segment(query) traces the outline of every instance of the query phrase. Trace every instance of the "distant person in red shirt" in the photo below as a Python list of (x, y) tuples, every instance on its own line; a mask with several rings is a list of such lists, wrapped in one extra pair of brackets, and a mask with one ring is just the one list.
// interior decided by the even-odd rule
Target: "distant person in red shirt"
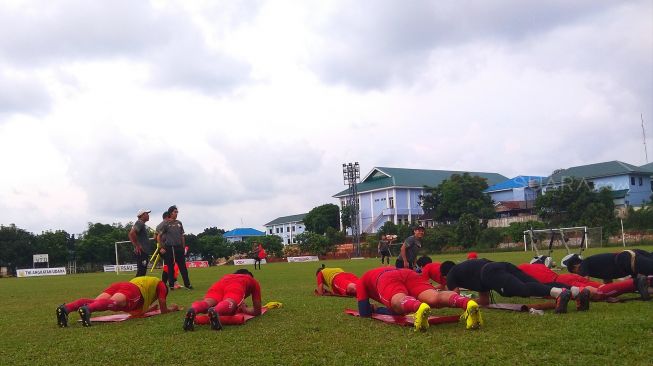
[(452, 267), (456, 264), (452, 261), (438, 262), (432, 262), (431, 258), (427, 256), (423, 256), (418, 258), (416, 263), (421, 269), (421, 277), (428, 281), (431, 280), (438, 284), (435, 288), (439, 290), (446, 290), (446, 277), (441, 275), (443, 273), (447, 273), (451, 267)]
[(140, 276), (134, 278), (128, 282), (117, 282), (112, 284), (94, 299), (88, 298), (82, 298), (67, 304), (60, 305), (56, 310), (57, 322), (60, 327), (67, 327), (68, 323), (68, 314), (77, 310), (82, 321), (82, 325), (86, 327), (91, 326), (90, 316), (92, 312), (104, 311), (108, 310), (116, 312), (127, 312), (134, 316), (138, 316), (156, 309), (156, 305), (152, 306), (153, 302), (158, 300), (158, 307), (162, 313), (165, 313), (178, 310), (178, 306), (173, 303), (169, 309), (166, 303), (168, 291), (166, 284), (157, 278), (149, 276)]
[[(482, 325), (480, 310), (476, 302), (455, 292), (449, 291), (438, 291), (417, 273), (409, 269), (399, 269), (392, 267), (380, 267), (366, 272), (359, 280), (356, 287), (359, 313), (361, 317), (370, 317), (373, 312), (381, 313), (402, 314), (415, 313), (414, 325), (416, 330), (426, 330), (429, 326), (428, 319), (431, 308), (450, 307), (465, 309), (461, 317), (466, 320), (466, 329), (476, 329)], [(374, 310), (369, 301), (370, 298), (382, 303), (386, 308), (378, 308)]]
[(260, 271), (261, 267), (261, 261), (266, 258), (266, 252), (263, 247), (261, 243), (258, 243), (257, 249), (256, 247), (254, 251), (254, 256), (255, 264), (254, 262), (255, 270), (258, 262), (258, 268)]
[(334, 294), (344, 296), (356, 296), (356, 285), (359, 278), (352, 273), (345, 272), (343, 269), (326, 267), (323, 264), (322, 267), (318, 269), (316, 273), (317, 287), (317, 292), (321, 295), (329, 292), (329, 288)]
[[(196, 314), (201, 313), (208, 313), (212, 330), (222, 330), (222, 325), (219, 319), (219, 315), (234, 315), (237, 311), (254, 316), (261, 315), (261, 292), (259, 283), (253, 278), (253, 274), (245, 269), (239, 269), (233, 274), (228, 274), (224, 276), (210, 287), (203, 300), (194, 302), (187, 312), (184, 321), (183, 328), (186, 332), (194, 330), (194, 322)], [(246, 306), (244, 299), (251, 295), (253, 307)]]
[(469, 252), (467, 256), (468, 261), (470, 259), (478, 259), (478, 254), (475, 252)]
[(542, 283), (564, 286), (570, 288), (574, 286), (581, 288), (586, 288), (590, 291), (592, 300), (599, 301), (618, 296), (625, 293), (632, 293), (636, 291), (636, 280), (630, 279), (604, 284), (573, 273), (569, 273), (559, 274), (550, 269), (545, 263), (550, 263), (547, 256), (537, 256), (528, 264), (521, 264), (517, 266), (522, 271)]

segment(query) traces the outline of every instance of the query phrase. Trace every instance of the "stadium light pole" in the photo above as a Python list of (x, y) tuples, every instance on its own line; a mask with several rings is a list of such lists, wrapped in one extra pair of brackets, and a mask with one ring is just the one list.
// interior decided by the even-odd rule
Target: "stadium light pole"
[(350, 209), (350, 218), (355, 255), (360, 258), (360, 236), (359, 213), (359, 209), (357, 185), (360, 178), (360, 166), (358, 162), (353, 163), (342, 163), (344, 184), (349, 187), (349, 194), (347, 197), (348, 205)]

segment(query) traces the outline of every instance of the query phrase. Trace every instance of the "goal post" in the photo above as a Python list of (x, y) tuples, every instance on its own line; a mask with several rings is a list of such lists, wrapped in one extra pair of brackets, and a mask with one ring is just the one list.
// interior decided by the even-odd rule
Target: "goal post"
[[(130, 251), (132, 251), (131, 248), (134, 245), (129, 241), (118, 241), (114, 243), (115, 251), (115, 271), (118, 276), (121, 271), (121, 266), (132, 268), (135, 272), (136, 264), (127, 263), (123, 264), (120, 263), (121, 251), (124, 258), (126, 250), (121, 250), (120, 248), (127, 245), (130, 247)], [(155, 238), (149, 238), (149, 240), (155, 240)], [(123, 270), (124, 272), (128, 270)]]
[(590, 228), (586, 226), (578, 226), (576, 227), (567, 227), (527, 230), (523, 231), (524, 251), (529, 251), (529, 248), (533, 252), (535, 256), (546, 255), (544, 256), (552, 257), (554, 249), (562, 249), (566, 250), (566, 254), (571, 254), (575, 252), (580, 255), (583, 251), (591, 246), (596, 247), (602, 246), (602, 227), (598, 227)]

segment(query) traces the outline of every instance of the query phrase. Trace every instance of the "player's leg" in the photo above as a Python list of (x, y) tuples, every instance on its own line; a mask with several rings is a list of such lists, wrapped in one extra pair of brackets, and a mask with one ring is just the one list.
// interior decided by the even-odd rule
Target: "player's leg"
[(184, 252), (182, 248), (179, 247), (174, 249), (174, 255), (175, 261), (178, 265), (178, 267), (184, 283), (184, 285), (188, 290), (193, 288), (190, 282), (188, 272), (186, 265), (185, 257)]

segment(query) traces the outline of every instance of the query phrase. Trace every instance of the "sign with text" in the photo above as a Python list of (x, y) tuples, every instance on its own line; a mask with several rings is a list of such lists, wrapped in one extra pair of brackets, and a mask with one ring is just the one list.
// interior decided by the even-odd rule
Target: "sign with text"
[(66, 267), (57, 267), (55, 268), (47, 268), (25, 269), (17, 269), (16, 274), (17, 272), (17, 277), (30, 277), (43, 276), (62, 275), (66, 275)]
[(209, 267), (209, 265), (208, 261), (187, 261), (186, 264), (187, 268), (205, 268)]
[[(136, 271), (137, 269), (137, 265), (135, 264), (124, 264), (119, 266), (119, 271), (121, 272)], [(104, 265), (104, 272), (115, 272), (116, 270), (116, 266), (114, 265)]]
[[(235, 259), (234, 261), (234, 265), (252, 265), (255, 263), (254, 259), (248, 258), (245, 258), (241, 259)], [(266, 264), (266, 260), (264, 259), (259, 263), (264, 264)]]
[(319, 260), (318, 256), (300, 256), (296, 257), (287, 257), (287, 261), (290, 262), (308, 262), (319, 261)]
[(36, 263), (47, 263), (49, 262), (49, 258), (48, 254), (37, 254), (33, 255), (33, 262)]

